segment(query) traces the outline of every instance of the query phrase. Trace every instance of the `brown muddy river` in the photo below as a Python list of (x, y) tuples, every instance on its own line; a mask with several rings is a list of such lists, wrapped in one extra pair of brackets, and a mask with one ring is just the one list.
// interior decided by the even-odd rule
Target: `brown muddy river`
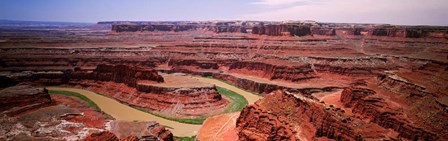
[[(76, 92), (81, 94), (85, 96), (90, 99), (98, 105), (102, 111), (110, 115), (118, 120), (133, 121), (137, 120), (140, 121), (156, 121), (162, 125), (168, 126), (174, 128), (169, 130), (176, 136), (192, 136), (197, 134), (201, 127), (200, 125), (187, 124), (169, 120), (155, 116), (151, 114), (140, 111), (129, 106), (121, 103), (111, 98), (97, 94), (93, 92), (86, 90), (74, 88), (58, 87), (47, 87), (47, 89), (56, 90), (62, 90)], [(207, 78), (197, 77), (193, 77), (202, 82), (208, 83), (231, 90), (243, 96), (248, 100), (249, 104), (253, 104), (254, 102), (263, 97), (255, 95), (233, 86), (225, 83), (218, 80)]]

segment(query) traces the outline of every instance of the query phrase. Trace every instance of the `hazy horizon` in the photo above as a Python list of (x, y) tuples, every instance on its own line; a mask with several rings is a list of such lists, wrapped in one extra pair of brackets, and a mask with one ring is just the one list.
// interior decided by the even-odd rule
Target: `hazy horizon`
[(366, 23), (383, 24), (406, 25), (431, 25), (448, 26), (448, 10), (446, 10), (448, 3), (444, 0), (397, 0), (393, 1), (387, 0), (378, 0), (374, 1), (364, 0), (247, 0), (243, 1), (231, 0), (208, 1), (204, 0), (187, 1), (183, 0), (160, 1), (130, 0), (126, 1), (122, 0), (41, 0), (37, 1), (31, 0), (2, 0), (0, 3), (0, 19), (5, 20), (36, 21), (68, 22), (85, 23), (94, 23), (102, 21), (199, 21), (222, 20), (277, 21), (296, 21), (311, 20), (319, 22), (346, 23)]

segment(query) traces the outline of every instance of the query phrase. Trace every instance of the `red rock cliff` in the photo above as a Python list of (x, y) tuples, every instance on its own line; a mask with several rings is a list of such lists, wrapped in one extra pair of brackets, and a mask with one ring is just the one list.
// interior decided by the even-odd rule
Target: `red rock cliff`
[(29, 85), (24, 84), (20, 84), (18, 85), (6, 88), (0, 91), (0, 113), (6, 114), (11, 116), (14, 115), (21, 113), (25, 111), (35, 109), (41, 107), (50, 105), (52, 102), (51, 98), (47, 91), (43, 90), (40, 90)]
[[(376, 92), (372, 90), (365, 88), (356, 87), (354, 88), (345, 88), (341, 96), (341, 102), (343, 102), (346, 107), (353, 107), (352, 110), (353, 113), (371, 121), (385, 128), (391, 129), (397, 132), (400, 137), (411, 140), (436, 140), (440, 138), (432, 131), (443, 130), (437, 127), (434, 123), (426, 125), (427, 127), (422, 126), (418, 127), (417, 125), (421, 124), (422, 121), (416, 119), (412, 120), (413, 122), (411, 124), (409, 117), (412, 115), (404, 116), (403, 111), (399, 110), (394, 110), (393, 105), (398, 103), (392, 103), (385, 99), (377, 97), (371, 96), (376, 94)], [(445, 130), (438, 133), (442, 135), (446, 134)], [(413, 115), (417, 115), (420, 113), (408, 113)], [(434, 128), (426, 128), (431, 125)], [(438, 112), (435, 109), (432, 113)], [(438, 118), (442, 118), (445, 116), (437, 117)], [(425, 117), (428, 118), (436, 118), (434, 117)], [(406, 106), (405, 104), (400, 106)], [(431, 110), (429, 107), (427, 110)]]
[(113, 81), (119, 83), (124, 83), (132, 87), (136, 87), (136, 84), (138, 80), (146, 80), (158, 82), (164, 82), (164, 81), (163, 77), (158, 74), (157, 71), (149, 68), (145, 68), (141, 67), (125, 65), (106, 65), (102, 64), (97, 66), (92, 75), (94, 76), (92, 76), (95, 80), (106, 81)]
[(280, 79), (292, 81), (296, 81), (313, 78), (315, 77), (315, 73), (314, 72), (309, 64), (305, 64), (300, 66), (294, 66), (278, 65), (270, 64), (262, 62), (250, 62), (246, 61), (244, 62), (236, 62), (232, 64), (229, 68), (230, 71), (233, 72), (252, 75), (256, 75), (255, 76), (267, 78), (272, 80), (276, 79)]
[(383, 129), (380, 129), (368, 123), (356, 119), (352, 119), (343, 115), (343, 112), (326, 107), (325, 105), (316, 101), (299, 95), (281, 91), (275, 91), (253, 105), (248, 106), (242, 111), (240, 116), (237, 121), (237, 127), (239, 131), (239, 136), (240, 140), (275, 140), (279, 139), (296, 140), (300, 138), (312, 140), (323, 137), (338, 140), (363, 140), (370, 139), (375, 140), (388, 139), (385, 135), (388, 131)]
[(269, 25), (257, 26), (252, 28), (252, 34), (268, 35), (273, 36), (282, 36), (286, 35), (291, 36), (302, 36), (311, 35), (311, 30), (310, 26), (305, 25), (301, 25), (283, 24), (267, 24)]

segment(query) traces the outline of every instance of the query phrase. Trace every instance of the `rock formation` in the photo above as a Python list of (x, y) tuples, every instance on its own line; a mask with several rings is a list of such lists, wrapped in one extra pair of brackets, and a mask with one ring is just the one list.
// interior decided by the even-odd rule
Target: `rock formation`
[[(196, 80), (188, 79), (189, 75), (210, 76), (249, 91), (267, 96), (267, 98), (245, 109), (241, 115), (238, 125), (242, 132), (239, 132), (241, 139), (269, 138), (273, 139), (322, 140), (330, 139), (341, 140), (377, 140), (386, 139), (409, 140), (444, 140), (448, 137), (445, 121), (447, 120), (448, 58), (446, 51), (448, 47), (447, 27), (439, 26), (413, 26), (378, 24), (324, 23), (309, 21), (288, 21), (280, 22), (258, 21), (231, 21), (123, 22), (101, 22), (95, 27), (35, 27), (42, 30), (30, 30), (18, 28), (2, 27), (0, 46), (0, 79), (8, 83), (1, 86), (5, 87), (17, 82), (32, 82), (39, 85), (60, 85), (72, 87), (85, 88), (108, 96), (127, 104), (166, 116), (187, 117), (198, 117), (223, 111), (230, 102), (220, 95), (214, 85), (204, 85)], [(288, 92), (274, 92), (275, 97), (268, 93), (282, 89)], [(297, 114), (292, 114), (286, 109), (291, 109)], [(109, 32), (103, 29), (110, 26)], [(122, 138), (127, 136), (116, 135)], [(241, 119), (254, 119), (246, 121)]]
[(272, 24), (267, 25), (254, 27), (253, 26), (252, 33), (253, 34), (267, 35), (274, 36), (285, 36), (283, 35), (292, 36), (302, 36), (311, 35), (311, 30), (309, 26), (303, 25), (296, 25), (280, 24), (276, 25)]
[[(156, 122), (150, 122), (146, 123), (138, 123), (147, 125), (145, 129), (141, 129), (137, 131), (135, 131), (131, 130), (135, 127), (112, 127), (112, 132), (111, 131), (105, 131), (94, 133), (91, 134), (87, 136), (85, 140), (88, 141), (136, 141), (140, 140), (169, 141), (174, 141), (174, 137), (172, 133)], [(113, 132), (117, 132), (117, 134), (119, 134), (125, 137), (120, 138), (116, 136)], [(117, 124), (122, 123), (127, 123), (123, 121), (115, 121), (113, 122)], [(123, 130), (115, 129), (116, 128), (124, 129)], [(139, 137), (135, 135), (137, 135), (142, 135)], [(123, 135), (123, 133), (125, 134), (127, 135)]]
[(248, 106), (242, 111), (237, 123), (237, 129), (239, 129), (239, 136), (240, 140), (293, 140), (326, 138), (338, 140), (363, 140), (370, 139), (375, 140), (388, 139), (389, 137), (385, 136), (389, 131), (377, 127), (377, 126), (355, 119), (348, 117), (339, 111), (326, 106), (323, 104), (308, 98), (304, 97), (299, 94), (294, 94), (282, 91), (275, 91), (253, 105)]
[[(270, 80), (279, 79), (287, 80), (292, 81), (299, 81), (301, 80), (313, 78), (315, 75), (313, 70), (312, 69), (310, 64), (299, 65), (295, 66), (289, 65), (274, 65), (274, 63), (254, 62), (235, 62), (229, 67), (229, 71), (232, 72), (236, 72), (244, 74), (253, 75), (270, 79)], [(275, 63), (279, 64), (281, 63), (277, 62)], [(268, 60), (265, 61), (268, 62)]]
[(0, 112), (7, 115), (12, 116), (26, 111), (40, 108), (41, 107), (48, 106), (53, 103), (52, 102), (51, 98), (47, 91), (43, 90), (40, 90), (36, 88), (26, 84), (20, 84), (18, 85), (6, 88), (0, 91)]
[(88, 141), (119, 141), (119, 139), (112, 133), (107, 131), (103, 131), (105, 132), (93, 133), (88, 136), (87, 136), (85, 140)]
[(96, 69), (94, 70), (92, 75), (93, 75), (94, 80), (105, 81), (113, 81), (119, 83), (124, 83), (132, 87), (136, 87), (137, 85), (137, 81), (141, 80), (150, 81), (154, 81), (160, 83), (160, 82), (164, 82), (163, 77), (157, 74), (157, 71), (154, 70), (149, 68), (144, 68), (135, 66), (123, 65), (98, 65)]
[[(341, 100), (345, 105), (347, 107), (353, 107), (352, 112), (364, 118), (368, 119), (372, 122), (377, 124), (385, 128), (389, 128), (397, 132), (399, 136), (410, 140), (438, 140), (439, 136), (446, 136), (448, 132), (444, 131), (443, 127), (440, 127), (440, 123), (433, 121), (443, 117), (441, 112), (442, 108), (437, 106), (440, 109), (431, 109), (431, 113), (438, 113), (432, 116), (426, 117), (423, 119), (414, 119), (413, 123), (409, 122), (409, 117), (403, 116), (407, 111), (414, 108), (409, 108), (404, 111), (395, 110), (390, 100), (375, 97), (376, 92), (367, 88), (357, 87), (354, 88), (347, 88), (343, 91), (341, 96)], [(422, 123), (426, 121), (426, 125), (432, 128), (419, 128), (415, 126)], [(423, 114), (428, 111), (419, 111), (422, 113), (413, 113), (416, 115)], [(405, 106), (406, 107), (411, 105), (402, 104), (401, 106)], [(424, 105), (426, 106), (433, 105), (428, 103)], [(415, 105), (420, 105), (419, 103), (415, 103)], [(432, 121), (430, 122), (424, 120), (426, 120)]]

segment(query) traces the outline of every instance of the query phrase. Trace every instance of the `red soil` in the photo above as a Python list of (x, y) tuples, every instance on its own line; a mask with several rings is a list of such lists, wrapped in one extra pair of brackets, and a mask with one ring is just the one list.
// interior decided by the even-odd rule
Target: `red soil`
[(69, 97), (62, 95), (51, 95), (51, 98), (58, 104), (66, 105), (70, 108), (76, 109), (80, 112), (84, 114), (82, 115), (69, 115), (64, 117), (65, 120), (78, 123), (82, 123), (86, 126), (92, 128), (105, 128), (104, 126), (109, 117), (108, 117), (102, 113), (101, 113), (96, 109), (92, 107), (91, 107), (85, 102), (75, 97)]

